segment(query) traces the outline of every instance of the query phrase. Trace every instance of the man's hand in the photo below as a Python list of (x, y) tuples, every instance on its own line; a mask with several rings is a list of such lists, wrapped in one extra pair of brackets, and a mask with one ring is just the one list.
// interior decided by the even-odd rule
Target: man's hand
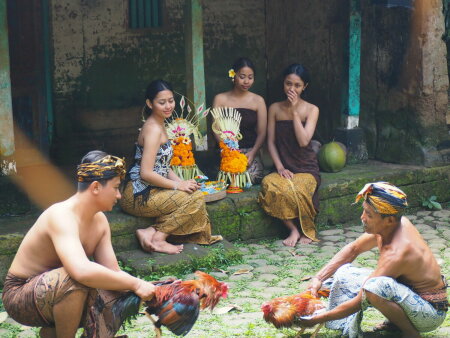
[(318, 292), (320, 289), (322, 285), (322, 281), (318, 278), (316, 277), (312, 277), (311, 281), (307, 289), (308, 290), (311, 292), (311, 295), (317, 298), (318, 298)]
[(308, 316), (300, 317), (299, 320), (299, 326), (302, 327), (311, 327), (315, 326), (315, 325), (323, 322), (325, 320), (321, 320), (321, 316), (319, 315), (315, 315), (317, 316)]
[(140, 297), (143, 301), (148, 301), (152, 299), (154, 295), (156, 286), (151, 283), (146, 281), (140, 280), (139, 279), (139, 283), (137, 289), (134, 291), (136, 295)]

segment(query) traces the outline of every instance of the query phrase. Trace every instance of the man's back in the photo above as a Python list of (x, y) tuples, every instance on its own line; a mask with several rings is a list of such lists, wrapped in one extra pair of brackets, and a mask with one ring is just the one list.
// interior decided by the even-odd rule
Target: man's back
[(406, 217), (402, 217), (401, 222), (391, 242), (387, 245), (380, 248), (380, 264), (390, 264), (390, 259), (382, 259), (388, 254), (401, 264), (399, 264), (400, 274), (397, 279), (401, 283), (408, 285), (416, 291), (421, 292), (439, 288), (443, 285), (440, 268), (432, 252), (415, 227)]

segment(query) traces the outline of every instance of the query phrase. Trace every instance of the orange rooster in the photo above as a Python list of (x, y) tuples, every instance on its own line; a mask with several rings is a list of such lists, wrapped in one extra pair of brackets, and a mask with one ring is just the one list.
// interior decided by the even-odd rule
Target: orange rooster
[[(325, 309), (325, 304), (318, 298), (311, 295), (310, 290), (299, 294), (288, 296), (275, 298), (265, 303), (260, 307), (263, 312), (263, 317), (265, 321), (271, 323), (277, 328), (299, 326), (299, 318), (303, 316), (311, 316), (316, 312)], [(321, 289), (318, 293), (324, 297), (328, 297), (329, 292)], [(311, 337), (315, 337), (317, 333), (324, 324), (320, 324)], [(305, 328), (301, 328), (298, 335), (302, 334)]]
[[(155, 324), (156, 337), (161, 337), (161, 326), (165, 326), (176, 335), (185, 335), (190, 331), (198, 318), (200, 309), (210, 308), (212, 310), (217, 304), (221, 298), (227, 298), (228, 284), (218, 281), (213, 277), (200, 271), (196, 271), (197, 280), (182, 281), (180, 280), (171, 280), (160, 282), (153, 282), (156, 285), (154, 297), (149, 301), (144, 302), (146, 316)], [(142, 302), (138, 296), (131, 292), (129, 292), (116, 302), (113, 307), (114, 320), (120, 321), (120, 323), (136, 315)], [(159, 318), (155, 321), (151, 315), (155, 315)]]

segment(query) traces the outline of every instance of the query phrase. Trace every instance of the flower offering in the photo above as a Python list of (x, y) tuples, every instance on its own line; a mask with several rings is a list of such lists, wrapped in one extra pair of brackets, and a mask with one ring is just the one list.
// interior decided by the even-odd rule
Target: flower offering
[(241, 116), (237, 110), (233, 108), (214, 108), (211, 112), (214, 118), (214, 122), (212, 126), (214, 132), (221, 138), (221, 142), (219, 144), (221, 151), (221, 161), (220, 170), (218, 176), (218, 181), (222, 180), (230, 182), (230, 185), (226, 192), (233, 193), (237, 193), (242, 192), (242, 188), (247, 188), (251, 186), (251, 181), (247, 169), (248, 160), (245, 154), (240, 152), (238, 142), (242, 137), (239, 128)]

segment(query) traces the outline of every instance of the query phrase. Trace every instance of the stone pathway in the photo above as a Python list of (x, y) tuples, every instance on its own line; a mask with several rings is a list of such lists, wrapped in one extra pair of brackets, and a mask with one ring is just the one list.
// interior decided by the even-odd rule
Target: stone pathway
[[(220, 302), (216, 309), (235, 305), (235, 309), (223, 314), (217, 314), (204, 311), (188, 336), (197, 337), (294, 337), (296, 332), (291, 329), (278, 330), (264, 321), (259, 307), (264, 301), (275, 297), (297, 293), (304, 290), (308, 282), (301, 279), (313, 274), (337, 252), (342, 246), (358, 237), (362, 232), (362, 226), (356, 224), (320, 231), (321, 242), (294, 248), (283, 247), (281, 240), (275, 240), (238, 246), (244, 255), (243, 264), (228, 267), (226, 272), (211, 272), (217, 278), (228, 283), (230, 287), (229, 298)], [(408, 216), (424, 237), (441, 265), (443, 274), (450, 278), (450, 209), (439, 211), (420, 211), (413, 215)], [(153, 337), (153, 327), (146, 317), (139, 317), (122, 331), (130, 337)], [(7, 319), (5, 324), (0, 324), (0, 336), (7, 332), (12, 337), (35, 337), (37, 330), (17, 325), (12, 319)], [(373, 326), (381, 322), (384, 318), (378, 311), (371, 309), (365, 313), (362, 327), (366, 337), (378, 337), (384, 334), (370, 332)], [(376, 249), (359, 256), (353, 264), (368, 267), (375, 267), (378, 255)], [(435, 331), (423, 335), (426, 337), (450, 337), (450, 318), (447, 318), (442, 327)], [(339, 331), (322, 329), (317, 337), (339, 337)], [(249, 270), (246, 274), (233, 275), (237, 270)], [(164, 336), (175, 337), (168, 330), (163, 329)], [(307, 331), (303, 336), (308, 338), (311, 331)], [(183, 278), (190, 279), (193, 275), (188, 275)], [(396, 337), (385, 333), (385, 337)]]

